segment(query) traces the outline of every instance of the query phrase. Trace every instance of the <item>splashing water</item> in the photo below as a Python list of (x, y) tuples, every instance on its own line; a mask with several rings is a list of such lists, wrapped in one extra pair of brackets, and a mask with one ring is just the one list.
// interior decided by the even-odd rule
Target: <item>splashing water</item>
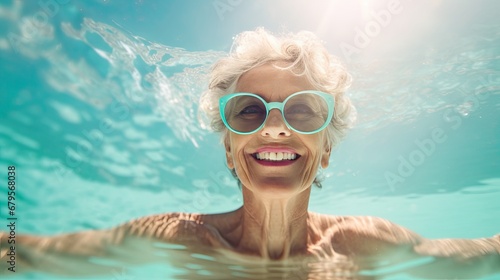
[[(168, 126), (178, 139), (191, 141), (196, 147), (204, 133), (198, 124), (197, 105), (200, 95), (207, 87), (207, 69), (224, 53), (214, 51), (194, 52), (150, 42), (137, 36), (133, 36), (114, 27), (85, 17), (79, 29), (75, 28), (69, 23), (61, 23), (61, 30), (67, 38), (56, 38), (55, 27), (47, 23), (35, 32), (31, 31), (33, 23), (26, 16), (19, 20), (18, 28), (20, 35), (10, 35), (19, 40), (11, 40), (14, 51), (31, 59), (42, 60), (48, 64), (43, 74), (45, 80), (54, 90), (72, 95), (92, 106), (103, 109), (113, 103), (122, 103), (129, 107), (139, 107), (143, 105), (154, 106), (155, 110), (161, 115)], [(95, 54), (85, 53), (90, 59), (78, 55), (70, 48), (76, 44), (70, 40), (79, 41), (78, 49), (85, 50), (81, 43), (89, 47)]]

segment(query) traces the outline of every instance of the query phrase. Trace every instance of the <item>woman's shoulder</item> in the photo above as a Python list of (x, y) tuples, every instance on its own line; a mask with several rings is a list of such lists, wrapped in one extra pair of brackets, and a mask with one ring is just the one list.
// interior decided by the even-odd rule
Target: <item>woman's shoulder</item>
[(207, 222), (207, 218), (213, 215), (208, 215), (195, 213), (171, 212), (172, 213), (156, 214), (135, 219), (123, 225), (127, 230), (129, 236), (152, 238), (162, 241), (179, 244), (188, 245), (197, 245), (220, 246), (225, 245), (217, 229), (211, 223)]
[(206, 235), (206, 228), (201, 221), (201, 214), (191, 213), (173, 212), (171, 213), (165, 213), (146, 216), (135, 219), (123, 225), (126, 228), (129, 235), (140, 237), (148, 237), (170, 242), (183, 243), (200, 242), (200, 236)]
[(319, 214), (314, 213), (314, 215), (324, 229), (325, 234), (328, 234), (331, 238), (331, 243), (338, 251), (346, 253), (351, 252), (371, 251), (379, 250), (383, 247), (395, 245), (406, 245), (413, 246), (421, 242), (422, 238), (419, 235), (408, 229), (383, 218), (370, 216), (338, 216)]
[(309, 216), (330, 228), (330, 229), (340, 231), (347, 231), (356, 232), (362, 234), (370, 234), (372, 235), (392, 233), (411, 234), (412, 232), (406, 228), (383, 218), (372, 216), (339, 216), (309, 212)]

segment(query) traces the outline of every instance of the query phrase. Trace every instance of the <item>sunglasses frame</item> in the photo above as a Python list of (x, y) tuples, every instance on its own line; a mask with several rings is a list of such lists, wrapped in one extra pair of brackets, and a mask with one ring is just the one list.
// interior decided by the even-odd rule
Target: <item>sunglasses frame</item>
[[(269, 115), (270, 110), (275, 109), (280, 110), (284, 122), (289, 129), (295, 132), (302, 134), (312, 134), (317, 133), (321, 131), (327, 127), (330, 123), (333, 117), (334, 111), (334, 97), (330, 94), (324, 92), (313, 90), (305, 90), (294, 93), (289, 96), (282, 102), (266, 102), (263, 98), (258, 95), (253, 93), (243, 92), (239, 92), (230, 94), (223, 96), (219, 99), (219, 110), (221, 118), (225, 126), (231, 131), (237, 134), (243, 135), (247, 135), (252, 134), (258, 131), (263, 128), (266, 122)], [(310, 132), (306, 132), (300, 131), (292, 127), (287, 121), (284, 114), (284, 108), (287, 101), (297, 95), (306, 94), (306, 93), (313, 94), (317, 95), (323, 98), (327, 104), (328, 108), (328, 116), (324, 124), (319, 128), (315, 130)], [(249, 132), (241, 132), (231, 128), (226, 119), (224, 111), (227, 104), (231, 99), (240, 96), (251, 96), (256, 98), (260, 100), (264, 105), (266, 109), (266, 116), (264, 120), (260, 126), (254, 130)]]

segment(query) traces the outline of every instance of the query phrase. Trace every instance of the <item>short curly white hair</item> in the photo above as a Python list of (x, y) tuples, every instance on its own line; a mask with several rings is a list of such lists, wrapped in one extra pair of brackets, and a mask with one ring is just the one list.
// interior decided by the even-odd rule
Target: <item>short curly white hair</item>
[(287, 67), (274, 66), (278, 68), (289, 70), (299, 76), (305, 75), (310, 83), (318, 90), (332, 94), (335, 99), (334, 117), (326, 130), (327, 139), (330, 146), (338, 144), (345, 135), (355, 118), (350, 100), (344, 93), (351, 84), (351, 76), (340, 62), (328, 52), (322, 43), (313, 33), (304, 31), (293, 34), (284, 34), (278, 37), (273, 35), (261, 27), (253, 31), (243, 32), (236, 36), (229, 55), (216, 62), (211, 71), (209, 89), (202, 94), (200, 101), (200, 108), (206, 115), (212, 129), (218, 132), (222, 132), (223, 141), (227, 139), (228, 131), (224, 125), (219, 113), (218, 99), (223, 96), (234, 92), (239, 79), (243, 74), (252, 69), (268, 63), (279, 62), (289, 62)]

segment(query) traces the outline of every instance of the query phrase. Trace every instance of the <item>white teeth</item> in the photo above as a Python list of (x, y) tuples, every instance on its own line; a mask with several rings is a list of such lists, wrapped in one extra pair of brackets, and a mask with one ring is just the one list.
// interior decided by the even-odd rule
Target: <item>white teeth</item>
[(276, 152), (278, 153), (270, 152), (262, 152), (256, 154), (256, 158), (260, 160), (280, 161), (283, 160), (292, 160), (296, 159), (297, 155), (292, 153), (282, 152)]

